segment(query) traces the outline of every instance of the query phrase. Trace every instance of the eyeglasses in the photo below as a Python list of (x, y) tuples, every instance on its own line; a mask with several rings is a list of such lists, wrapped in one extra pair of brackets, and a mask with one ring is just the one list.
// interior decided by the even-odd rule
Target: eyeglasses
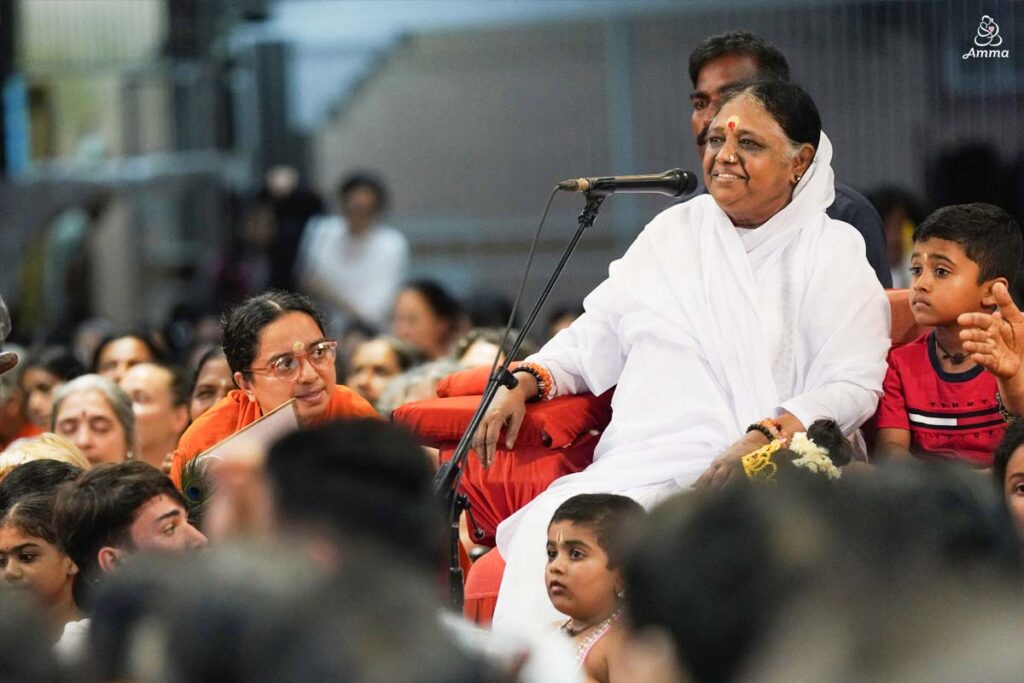
[(322, 341), (313, 345), (303, 352), (292, 353), (281, 356), (264, 368), (249, 368), (249, 372), (257, 374), (264, 374), (271, 375), (284, 382), (291, 382), (299, 377), (302, 358), (306, 358), (314, 369), (324, 369), (334, 363), (336, 357), (337, 341)]

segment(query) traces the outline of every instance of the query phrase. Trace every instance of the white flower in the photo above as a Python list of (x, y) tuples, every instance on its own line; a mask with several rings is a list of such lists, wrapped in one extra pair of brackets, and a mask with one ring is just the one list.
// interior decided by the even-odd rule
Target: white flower
[(825, 473), (829, 479), (835, 480), (841, 478), (841, 471), (832, 462), (827, 451), (808, 438), (806, 432), (800, 432), (793, 435), (789, 448), (796, 453), (801, 456), (791, 463), (795, 466), (804, 468), (816, 473)]

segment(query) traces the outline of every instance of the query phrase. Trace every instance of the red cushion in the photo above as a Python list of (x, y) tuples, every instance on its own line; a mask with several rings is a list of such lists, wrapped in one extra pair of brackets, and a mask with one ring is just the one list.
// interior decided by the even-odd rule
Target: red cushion
[[(603, 429), (611, 419), (611, 390), (599, 397), (588, 394), (560, 397), (556, 399), (529, 404), (516, 446), (541, 446), (554, 449), (563, 448), (574, 442), (580, 435), (595, 429)], [(470, 396), (463, 395), (446, 398), (440, 398), (406, 404), (394, 411), (393, 419), (406, 425), (420, 436), (425, 442), (435, 446), (460, 439), (480, 401), (480, 395)]]
[[(589, 394), (561, 397), (528, 405), (514, 452), (499, 447), (491, 467), (484, 469), (475, 454), (471, 454), (466, 463), (459, 489), (467, 494), (476, 524), (483, 532), (483, 538), (475, 540), (484, 545), (493, 545), (497, 525), (542, 492), (557, 478), (580, 471), (590, 464), (599, 434), (610, 420), (612, 389), (598, 398)], [(403, 405), (394, 412), (393, 419), (411, 428), (424, 442), (439, 448), (442, 462), (450, 459), (480, 400), (480, 395), (432, 399)]]
[[(441, 398), (459, 396), (482, 395), (486, 388), (486, 384), (490, 375), (488, 367), (478, 367), (454, 373), (444, 378), (438, 383), (436, 388), (437, 396)], [(514, 370), (519, 363), (515, 362), (510, 364), (510, 369)]]
[(505, 566), (505, 562), (496, 548), (485, 554), (471, 566), (468, 572), (465, 584), (465, 591), (464, 614), (466, 618), (482, 627), (488, 627), (492, 620), (497, 597)]

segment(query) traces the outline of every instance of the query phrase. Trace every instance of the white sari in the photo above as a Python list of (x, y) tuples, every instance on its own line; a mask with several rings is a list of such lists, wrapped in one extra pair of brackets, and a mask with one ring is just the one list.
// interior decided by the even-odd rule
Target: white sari
[(748, 424), (789, 411), (806, 426), (821, 417), (834, 418), (848, 435), (873, 414), (882, 390), (889, 339), (890, 312), (886, 296), (867, 261), (863, 239), (851, 225), (829, 219), (824, 212), (834, 199), (831, 145), (824, 132), (813, 162), (796, 188), (791, 203), (757, 229), (737, 229), (708, 194), (661, 212), (609, 271), (609, 277), (584, 300), (586, 313), (531, 358), (552, 371), (558, 395), (589, 391), (598, 395), (616, 384), (612, 418), (595, 451), (594, 463), (582, 472), (557, 479), (546, 492), (498, 526), (497, 544), (507, 564), (495, 612), (494, 630), (533, 627), (559, 618), (547, 597), (544, 582), (546, 528), (556, 507), (578, 493), (610, 492), (629, 495), (648, 508), (674, 491), (689, 487), (720, 453), (742, 436)]

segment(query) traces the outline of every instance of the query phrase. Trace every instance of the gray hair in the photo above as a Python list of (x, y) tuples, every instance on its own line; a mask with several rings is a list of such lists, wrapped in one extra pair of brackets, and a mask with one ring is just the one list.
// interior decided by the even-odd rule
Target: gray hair
[(87, 374), (76, 378), (57, 388), (54, 393), (50, 430), (56, 432), (56, 424), (61, 404), (70, 395), (95, 391), (103, 395), (123, 428), (125, 432), (128, 450), (133, 453), (136, 449), (135, 420), (130, 397), (122, 388), (111, 379), (95, 374)]

